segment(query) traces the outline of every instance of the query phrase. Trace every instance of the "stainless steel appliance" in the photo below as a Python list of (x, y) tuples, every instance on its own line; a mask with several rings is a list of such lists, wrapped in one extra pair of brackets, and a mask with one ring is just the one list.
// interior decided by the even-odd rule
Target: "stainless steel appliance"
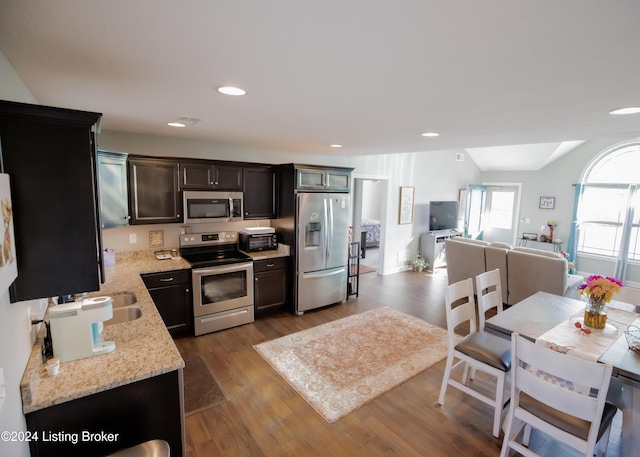
[(298, 193), (297, 198), (297, 273), (296, 310), (298, 314), (308, 310), (345, 300), (347, 289), (348, 237), (349, 211), (349, 195), (333, 193)]
[(296, 275), (294, 285), (294, 313), (300, 315), (306, 311), (339, 302), (344, 301), (347, 295), (348, 234), (350, 198), (348, 193), (320, 192), (291, 192), (290, 196), (281, 201), (281, 218), (272, 222), (284, 243), (290, 245), (295, 259)]
[(183, 191), (183, 198), (184, 222), (188, 224), (198, 223), (239, 221), (243, 220), (243, 192), (237, 192), (195, 191)]
[(182, 257), (192, 265), (192, 276), (194, 319), (194, 331), (196, 336), (254, 322), (253, 263), (251, 258), (238, 250), (236, 232), (206, 233), (180, 235), (180, 252)]

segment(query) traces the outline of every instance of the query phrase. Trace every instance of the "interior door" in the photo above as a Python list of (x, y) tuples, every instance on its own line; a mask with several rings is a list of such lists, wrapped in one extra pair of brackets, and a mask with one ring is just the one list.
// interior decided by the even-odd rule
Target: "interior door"
[(509, 184), (500, 185), (486, 184), (486, 194), (485, 221), (483, 235), (483, 240), (493, 242), (500, 242), (515, 245), (518, 225), (520, 193), (520, 189), (519, 185)]

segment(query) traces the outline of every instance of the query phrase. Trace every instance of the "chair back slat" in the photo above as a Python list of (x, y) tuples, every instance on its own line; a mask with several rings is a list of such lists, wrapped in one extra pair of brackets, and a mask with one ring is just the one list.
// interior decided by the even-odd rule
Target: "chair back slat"
[(502, 292), (502, 288), (499, 269), (494, 269), (481, 274), (476, 277), (476, 285), (478, 305), (479, 325), (479, 329), (484, 329), (485, 315), (489, 310), (495, 308), (497, 313), (503, 312)]
[(445, 303), (447, 324), (447, 328), (451, 343), (455, 338), (455, 329), (460, 325), (469, 321), (470, 332), (477, 332), (475, 304), (473, 289), (473, 280), (469, 278), (449, 286), (445, 290)]

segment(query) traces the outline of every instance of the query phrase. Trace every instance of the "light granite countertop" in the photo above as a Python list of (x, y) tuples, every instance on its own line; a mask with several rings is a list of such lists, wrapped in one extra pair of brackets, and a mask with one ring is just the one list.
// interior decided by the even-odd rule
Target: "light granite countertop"
[(250, 256), (254, 260), (263, 260), (282, 257), (286, 257), (290, 256), (290, 246), (279, 243), (277, 250), (269, 250), (254, 252), (249, 252), (241, 251)]
[(21, 383), (23, 410), (25, 414), (55, 405), (183, 368), (184, 362), (150, 296), (139, 274), (191, 268), (190, 264), (180, 257), (158, 261), (151, 250), (117, 254), (115, 266), (106, 267), (106, 280), (99, 291), (90, 293), (88, 297), (133, 292), (137, 298), (135, 305), (142, 309), (142, 317), (132, 321), (104, 327), (104, 341), (115, 341), (115, 351), (103, 355), (62, 363), (57, 377), (48, 377), (42, 362), (40, 340), (35, 344), (26, 367)]

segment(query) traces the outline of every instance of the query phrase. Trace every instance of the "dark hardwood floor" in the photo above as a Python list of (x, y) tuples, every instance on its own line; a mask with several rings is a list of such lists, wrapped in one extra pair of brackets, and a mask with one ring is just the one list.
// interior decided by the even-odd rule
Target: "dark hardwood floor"
[[(341, 304), (306, 313), (302, 316), (280, 313), (258, 319), (255, 323), (198, 337), (176, 338), (176, 343), (183, 356), (200, 354), (217, 378), (229, 401), (186, 418), (187, 457), (234, 456), (405, 456), (409, 457), (440, 456), (470, 457), (499, 455), (502, 441), (491, 436), (492, 412), (490, 407), (452, 388), (448, 389), (443, 407), (436, 404), (444, 368), (444, 360), (333, 424), (329, 424), (271, 368), (254, 349), (253, 345), (373, 308), (386, 305), (423, 319), (437, 326), (446, 327), (443, 290), (447, 282), (445, 273), (427, 274), (411, 272), (383, 276), (371, 272), (361, 276), (360, 295)], [(579, 455), (569, 449), (534, 433), (531, 446), (544, 456), (559, 457)], [(608, 450), (609, 457), (618, 457), (620, 453), (620, 420), (618, 416), (612, 432)], [(490, 386), (490, 382), (480, 374), (474, 382), (481, 387)]]

